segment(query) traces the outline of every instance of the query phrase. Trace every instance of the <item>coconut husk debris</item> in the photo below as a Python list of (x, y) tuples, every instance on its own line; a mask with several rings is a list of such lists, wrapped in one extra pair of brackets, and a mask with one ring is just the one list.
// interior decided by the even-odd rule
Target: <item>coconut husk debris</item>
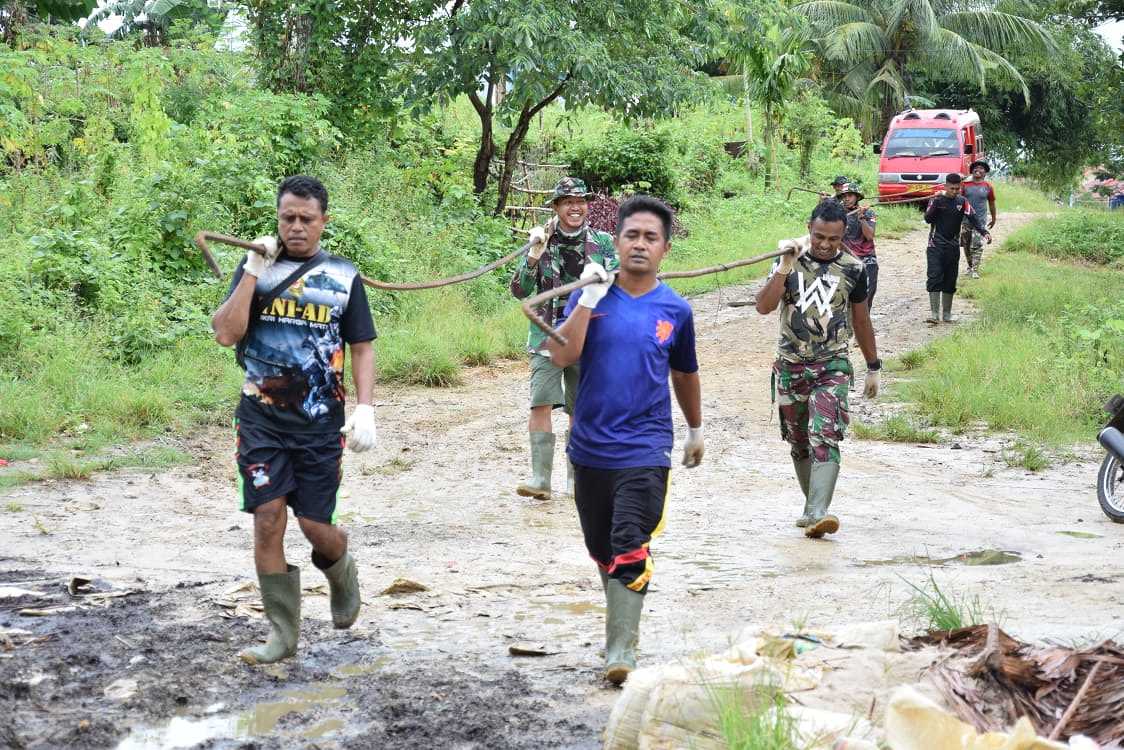
[(1019, 717), (1026, 716), (1040, 735), (1063, 741), (1074, 735), (1085, 735), (1107, 748), (1120, 748), (1124, 742), (1124, 646), (1108, 640), (1084, 648), (1028, 644), (1011, 637), (995, 625), (977, 625), (949, 631), (938, 631), (911, 640), (913, 647), (936, 645), (950, 649), (948, 657), (938, 660), (928, 669), (928, 679), (942, 692), (948, 706), (959, 718), (982, 732), (1001, 730), (1014, 724)]

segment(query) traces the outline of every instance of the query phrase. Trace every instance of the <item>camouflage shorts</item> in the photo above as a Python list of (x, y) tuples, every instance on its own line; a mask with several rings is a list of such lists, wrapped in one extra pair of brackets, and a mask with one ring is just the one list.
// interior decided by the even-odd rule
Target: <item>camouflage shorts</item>
[(847, 359), (836, 359), (822, 363), (795, 364), (777, 360), (773, 370), (782, 437), (790, 444), (792, 457), (798, 461), (810, 457), (816, 463), (841, 462), (839, 444), (844, 438), (849, 419), (848, 394), (852, 371)]

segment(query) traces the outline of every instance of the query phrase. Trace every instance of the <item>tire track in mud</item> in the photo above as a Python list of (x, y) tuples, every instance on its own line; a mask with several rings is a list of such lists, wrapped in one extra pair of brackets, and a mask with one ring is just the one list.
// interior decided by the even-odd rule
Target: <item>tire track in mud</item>
[[(0, 653), (0, 741), (12, 745), (47, 736), (89, 747), (112, 746), (133, 729), (211, 732), (210, 747), (594, 747), (616, 695), (598, 680), (603, 615), (601, 592), (584, 550), (572, 501), (559, 492), (550, 502), (529, 502), (512, 492), (525, 468), (526, 364), (512, 362), (465, 371), (463, 385), (448, 389), (378, 388), (379, 446), (371, 454), (347, 455), (340, 507), (359, 564), (365, 607), (353, 631), (331, 631), (325, 596), (305, 596), (301, 652), (281, 670), (249, 669), (233, 658), (239, 648), (266, 633), (261, 619), (227, 618), (213, 603), (233, 582), (251, 579), (250, 518), (235, 509), (230, 436), (219, 429), (191, 439), (196, 465), (167, 472), (102, 475), (83, 483), (53, 482), (8, 491), (28, 512), (0, 514), (4, 581), (88, 571), (143, 592), (101, 608), (31, 621), (0, 600), (0, 628), (23, 628), (50, 639)], [(1124, 550), (1119, 531), (1099, 515), (1093, 490), (1096, 464), (1078, 460), (1035, 476), (1007, 468), (999, 458), (1000, 438), (970, 435), (933, 447), (847, 440), (836, 506), (844, 526), (834, 541), (809, 542), (791, 524), (799, 509), (791, 466), (769, 404), (767, 375), (775, 350), (776, 320), (726, 303), (751, 297), (753, 283), (695, 297), (708, 452), (700, 470), (673, 472), (667, 532), (653, 544), (657, 568), (643, 623), (642, 660), (650, 664), (719, 645), (745, 624), (806, 621), (811, 625), (890, 616), (907, 594), (902, 578), (921, 580), (921, 558), (945, 559), (980, 549), (1014, 550), (1020, 561), (1000, 566), (939, 565), (932, 570), (955, 590), (976, 593), (1009, 616), (1008, 628), (1029, 637), (1082, 635), (1124, 616), (1113, 553)], [(885, 357), (912, 349), (952, 327), (924, 325), (924, 232), (879, 242), (880, 287), (873, 317)], [(285, 544), (291, 560), (305, 569), (305, 586), (320, 583), (294, 523)], [(422, 582), (429, 590), (400, 598), (377, 594), (399, 576)], [(115, 703), (103, 691), (119, 678), (137, 680), (139, 698)], [(863, 419), (876, 420), (899, 406), (856, 398), (852, 410)], [(515, 660), (506, 651), (516, 641), (543, 645), (553, 655)], [(1007, 213), (996, 229), (997, 240), (1028, 218)], [(1076, 529), (1098, 535), (1073, 539), (1058, 532)], [(559, 446), (555, 487), (565, 479)], [(970, 319), (972, 309), (958, 300), (956, 313)]]

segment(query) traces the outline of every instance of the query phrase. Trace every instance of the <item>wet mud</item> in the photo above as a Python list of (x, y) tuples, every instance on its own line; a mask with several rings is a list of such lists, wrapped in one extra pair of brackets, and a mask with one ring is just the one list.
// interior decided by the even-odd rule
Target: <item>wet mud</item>
[[(264, 635), (264, 622), (246, 618), (181, 619), (205, 586), (190, 586), (159, 593), (138, 592), (103, 606), (50, 617), (24, 617), (16, 613), (29, 601), (6, 599), (0, 612), (0, 632), (25, 631), (0, 662), (0, 747), (23, 748), (89, 747), (148, 748), (194, 747), (229, 748), (275, 748), (305, 745), (345, 748), (490, 747), (597, 747), (595, 724), (551, 709), (558, 695), (544, 691), (519, 671), (448, 654), (399, 655), (382, 643), (376, 630), (334, 631), (328, 623), (304, 618), (301, 654), (283, 664), (251, 669), (233, 657), (238, 649)], [(8, 571), (5, 577), (15, 581), (29, 580), (31, 571)]]
[[(237, 510), (228, 430), (201, 431), (180, 445), (197, 463), (167, 471), (100, 474), (86, 482), (48, 481), (0, 492), (19, 511), (0, 512), (0, 586), (33, 592), (0, 598), (0, 747), (595, 748), (618, 692), (601, 681), (604, 603), (596, 571), (585, 552), (558, 445), (554, 498), (544, 502), (522, 499), (512, 491), (527, 470), (525, 361), (469, 370), (462, 385), (449, 389), (378, 388), (379, 445), (371, 453), (346, 455), (338, 510), (358, 565), (365, 606), (351, 631), (332, 630), (323, 580), (308, 561), (309, 547), (293, 522), (286, 533), (287, 557), (303, 569), (303, 626), (299, 654), (280, 667), (247, 667), (235, 655), (265, 637), (268, 627), (254, 607), (251, 518)], [(1074, 640), (1116, 635), (1124, 610), (1119, 571), (1124, 531), (1101, 516), (1094, 491), (1099, 457), (1086, 448), (1038, 475), (1010, 467), (1001, 458), (1009, 438), (974, 431), (929, 447), (846, 439), (834, 511), (842, 521), (838, 535), (810, 542), (792, 525), (803, 504), (769, 398), (769, 372), (776, 346), (777, 320), (728, 303), (753, 299), (752, 283), (694, 298), (707, 434), (705, 461), (696, 471), (673, 470), (665, 533), (652, 543), (656, 569), (642, 621), (641, 662), (651, 664), (723, 647), (741, 628), (802, 623), (813, 628), (896, 616), (915, 584), (933, 574), (946, 592), (980, 598), (1018, 638)], [(924, 325), (924, 234), (916, 231), (898, 241), (879, 241), (880, 287), (873, 315), (881, 357), (889, 359), (955, 328)], [(863, 400), (860, 388), (852, 392), (851, 417), (877, 423), (904, 405)], [(71, 596), (65, 585), (75, 573), (94, 579), (93, 591)], [(418, 582), (425, 589), (382, 595), (398, 578)], [(1026, 218), (1007, 214), (996, 228), (997, 241)], [(954, 313), (968, 321), (974, 311), (958, 296)], [(24, 609), (49, 610), (41, 616), (20, 615)], [(886, 372), (888, 384), (910, 374)]]

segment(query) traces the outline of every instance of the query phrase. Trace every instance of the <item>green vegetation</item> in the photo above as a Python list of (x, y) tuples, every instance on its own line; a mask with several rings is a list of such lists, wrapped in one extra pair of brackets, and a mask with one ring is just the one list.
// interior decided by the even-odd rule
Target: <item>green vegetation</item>
[(940, 434), (935, 430), (918, 426), (914, 421), (903, 415), (894, 415), (881, 424), (868, 424), (860, 422), (853, 422), (851, 426), (852, 432), (858, 439), (894, 442), (931, 444), (940, 442)]
[(717, 697), (722, 736), (730, 750), (796, 750), (801, 746), (795, 720), (788, 711), (788, 700), (783, 693), (767, 687), (761, 687), (752, 692), (732, 691), (723, 691)]
[(992, 179), (996, 194), (996, 207), (1001, 222), (1005, 213), (1011, 212), (1042, 213), (1060, 211), (1061, 207), (1058, 202), (1052, 200), (1044, 193), (1021, 180), (1002, 180)]
[(1124, 265), (1124, 216), (1119, 212), (1080, 210), (1066, 210), (1052, 220), (1036, 222), (1020, 229), (1009, 238), (1005, 246), (1006, 250), (1031, 253), (1068, 260), (1082, 260), (1098, 264)]
[(933, 570), (929, 567), (926, 579), (920, 585), (902, 578), (914, 593), (902, 608), (902, 615), (926, 631), (946, 631), (983, 623), (988, 619), (985, 607), (978, 595), (971, 596), (951, 594), (937, 584)]
[(85, 458), (79, 451), (55, 450), (44, 454), (41, 464), (44, 468), (40, 471), (26, 470), (7, 471), (0, 474), (0, 489), (48, 479), (89, 480), (96, 472), (120, 469), (162, 469), (190, 463), (190, 456), (178, 449), (162, 446), (156, 446), (106, 458)]
[[(1124, 371), (1124, 278), (1116, 270), (1063, 264), (1021, 252), (1001, 252), (985, 257), (983, 278), (967, 286), (980, 309), (981, 319), (929, 344), (922, 353), (910, 356), (914, 378), (899, 387), (905, 399), (915, 403), (931, 422), (960, 431), (982, 419), (993, 429), (1017, 431), (1025, 437), (1053, 445), (1089, 440), (1102, 420), (1102, 406), (1121, 386), (1120, 373)], [(1041, 219), (1025, 230), (1030, 237), (1052, 234), (1056, 219)], [(1040, 465), (1044, 457), (1034, 454), (1019, 459), (1028, 468)], [(1070, 237), (1077, 247), (1083, 247), (1084, 239)]]
[(1038, 472), (1050, 467), (1050, 459), (1040, 447), (1033, 445), (1019, 444), (1003, 453), (1004, 462), (1011, 468), (1023, 468), (1031, 472)]
[[(653, 190), (676, 205), (687, 235), (675, 239), (668, 270), (714, 265), (772, 251), (779, 239), (801, 233), (816, 197), (803, 193), (782, 197), (790, 185), (824, 188), (835, 173), (856, 177), (873, 193), (878, 166), (851, 119), (824, 108), (824, 91), (800, 76), (819, 70), (806, 27), (792, 24), (783, 3), (700, 4), (688, 18), (679, 7), (651, 26), (652, 7), (625, 3), (620, 18), (643, 17), (636, 46), (605, 30), (612, 19), (591, 2), (576, 10), (590, 21), (569, 29), (545, 7), (525, 17), (495, 3), (455, 4), (432, 13), (378, 6), (376, 14), (394, 15), (379, 31), (341, 27), (352, 0), (335, 0), (308, 12), (320, 22), (293, 32), (308, 37), (285, 48), (269, 30), (285, 20), (284, 2), (257, 3), (248, 17), (255, 46), (243, 53), (215, 50), (216, 14), (196, 0), (159, 4), (122, 0), (132, 20), (116, 42), (98, 33), (14, 18), (0, 52), (0, 236), (5, 236), (9, 294), (20, 303), (0, 309), (0, 441), (16, 461), (27, 449), (43, 455), (46, 475), (81, 477), (106, 467), (105, 446), (227, 421), (241, 381), (231, 355), (210, 341), (209, 320), (227, 285), (212, 278), (189, 239), (203, 228), (251, 238), (274, 230), (274, 188), (282, 176), (303, 171), (321, 176), (332, 194), (325, 248), (351, 258), (368, 277), (414, 282), (472, 268), (506, 254), (516, 244), (506, 220), (497, 218), (517, 159), (574, 164), (619, 197), (634, 189)], [(369, 293), (380, 335), (376, 348), (380, 381), (429, 385), (456, 384), (463, 368), (521, 355), (527, 325), (507, 290), (508, 268), (466, 284), (423, 293)], [(703, 66), (703, 53), (722, 56), (735, 69), (770, 69), (775, 80), (729, 93), (683, 65)], [(889, 238), (920, 225), (917, 211), (904, 207), (879, 209), (879, 236)], [(674, 284), (686, 294), (762, 275), (765, 265)], [(380, 35), (408, 28), (423, 44), (378, 58)], [(767, 43), (743, 50), (745, 39), (727, 38), (733, 28), (762, 28)], [(512, 80), (505, 97), (478, 97), (477, 81)], [(759, 157), (764, 136), (770, 139), (769, 178), (781, 187), (766, 189)], [(229, 274), (241, 251), (215, 245), (218, 261)], [(575, 65), (570, 72), (524, 65), (539, 58)], [(748, 138), (742, 159), (728, 156), (722, 143)], [(662, 50), (650, 67), (633, 64), (652, 44)], [(9, 471), (0, 484), (40, 477)], [(752, 132), (754, 116), (777, 127)], [(715, 13), (729, 5), (731, 25)], [(512, 31), (493, 40), (496, 23)]]

